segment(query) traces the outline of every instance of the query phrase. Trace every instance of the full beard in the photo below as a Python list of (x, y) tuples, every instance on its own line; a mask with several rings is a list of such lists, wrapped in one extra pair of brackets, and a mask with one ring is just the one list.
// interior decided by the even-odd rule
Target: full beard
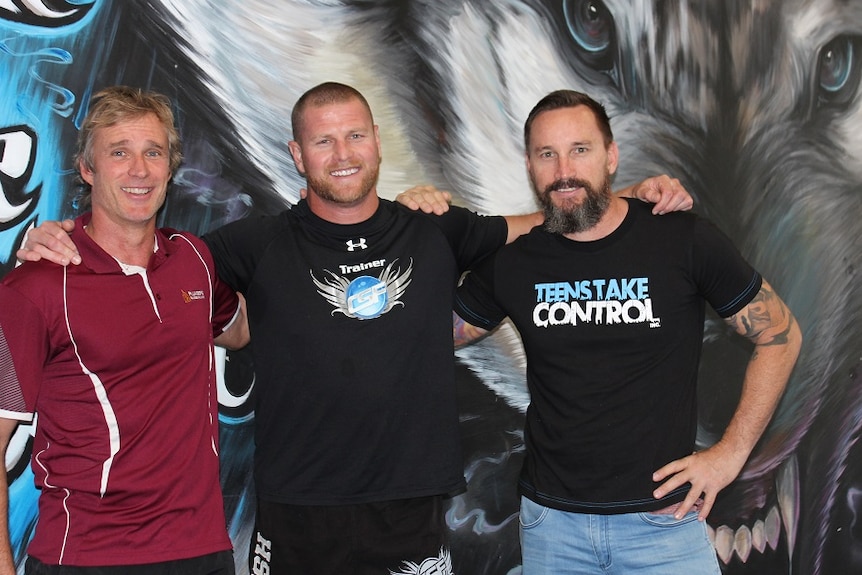
[[(561, 234), (571, 234), (587, 231), (596, 225), (609, 207), (611, 199), (610, 179), (606, 177), (599, 188), (592, 186), (589, 182), (574, 178), (558, 180), (549, 185), (541, 192), (536, 194), (544, 213), (544, 229), (550, 233)], [(586, 193), (586, 197), (578, 203), (566, 200), (560, 205), (555, 204), (551, 198), (551, 193), (557, 190), (571, 187), (582, 187)]]

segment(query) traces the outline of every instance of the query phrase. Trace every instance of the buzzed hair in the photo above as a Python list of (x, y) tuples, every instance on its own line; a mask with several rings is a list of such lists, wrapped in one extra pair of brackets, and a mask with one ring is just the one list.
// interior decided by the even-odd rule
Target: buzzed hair
[(298, 100), (292, 110), (291, 119), (293, 139), (298, 141), (302, 134), (304, 112), (309, 107), (316, 107), (357, 100), (365, 107), (373, 121), (373, 117), (370, 106), (365, 98), (357, 89), (345, 84), (334, 82), (325, 82), (314, 87), (305, 92)]

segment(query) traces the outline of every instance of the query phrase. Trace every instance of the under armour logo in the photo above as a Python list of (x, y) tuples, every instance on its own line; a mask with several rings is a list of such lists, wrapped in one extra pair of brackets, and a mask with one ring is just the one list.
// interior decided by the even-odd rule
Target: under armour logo
[(359, 238), (359, 241), (350, 240), (345, 242), (348, 248), (348, 251), (353, 252), (356, 248), (365, 249), (368, 247), (365, 238)]

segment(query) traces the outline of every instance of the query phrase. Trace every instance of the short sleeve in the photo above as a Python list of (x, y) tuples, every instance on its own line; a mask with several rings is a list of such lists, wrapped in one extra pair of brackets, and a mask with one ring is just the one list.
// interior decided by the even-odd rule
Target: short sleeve
[(472, 268), (476, 263), (505, 245), (508, 232), (507, 224), (505, 218), (501, 216), (485, 216), (477, 214), (462, 207), (452, 206), (447, 212), (441, 215), (427, 215), (431, 220), (439, 227), (448, 240), (461, 270)]
[(0, 417), (29, 421), (34, 413), (36, 400), (43, 375), (44, 366), (49, 354), (50, 340), (44, 319), (32, 302), (15, 290), (5, 285), (0, 285)]
[(750, 303), (759, 291), (762, 284), (762, 277), (743, 257), (729, 238), (713, 224), (699, 217), (695, 226), (694, 239), (693, 264), (697, 283), (702, 294), (719, 316), (725, 318), (732, 316)]
[(492, 256), (486, 259), (465, 275), (456, 293), (454, 310), (462, 319), (471, 324), (486, 330), (491, 330), (504, 320), (507, 314), (498, 306), (495, 300), (493, 286), (493, 279), (496, 257)]

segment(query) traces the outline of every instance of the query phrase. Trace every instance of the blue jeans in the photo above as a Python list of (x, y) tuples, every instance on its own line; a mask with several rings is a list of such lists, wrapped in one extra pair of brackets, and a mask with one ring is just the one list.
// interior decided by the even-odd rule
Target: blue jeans
[(698, 522), (696, 512), (690, 512), (682, 520), (676, 520), (673, 516), (648, 513), (636, 513), (605, 515), (574, 513), (548, 508), (521, 497), (520, 528), (523, 562), (523, 575), (626, 575), (635, 573), (639, 575), (721, 575), (715, 550), (708, 537), (705, 522)]

